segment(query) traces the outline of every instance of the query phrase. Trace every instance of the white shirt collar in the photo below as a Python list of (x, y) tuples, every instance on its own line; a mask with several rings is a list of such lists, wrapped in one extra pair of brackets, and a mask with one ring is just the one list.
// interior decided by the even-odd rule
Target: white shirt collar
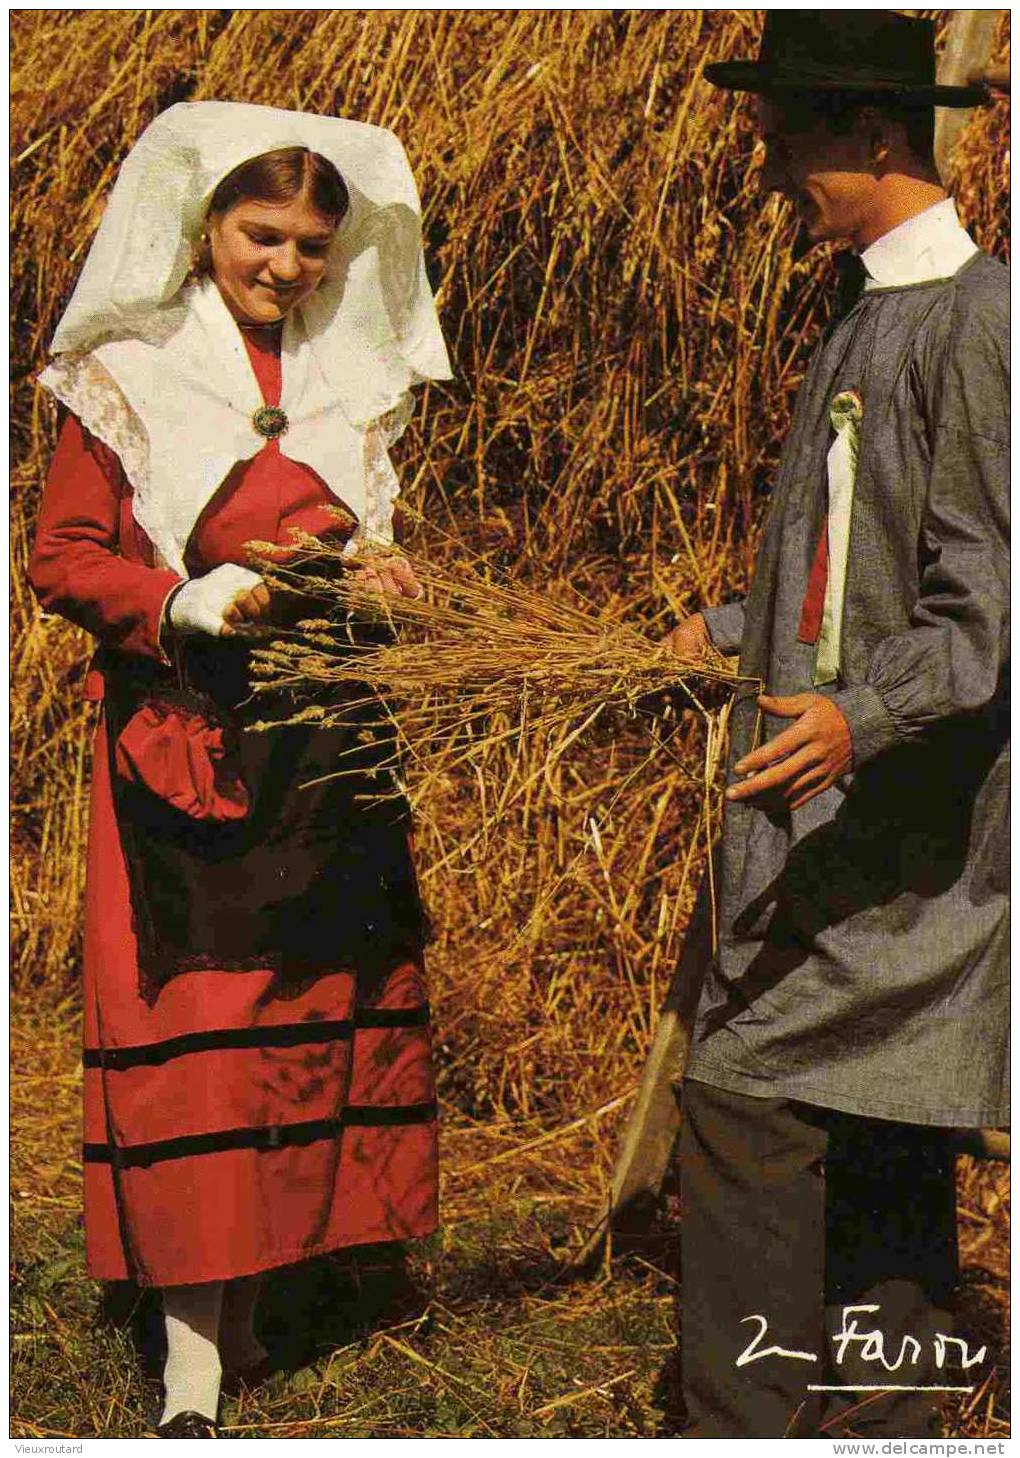
[(947, 198), (907, 220), (881, 237), (860, 255), (867, 272), (865, 291), (886, 287), (897, 287), (950, 277), (979, 250), (959, 222), (954, 201)]

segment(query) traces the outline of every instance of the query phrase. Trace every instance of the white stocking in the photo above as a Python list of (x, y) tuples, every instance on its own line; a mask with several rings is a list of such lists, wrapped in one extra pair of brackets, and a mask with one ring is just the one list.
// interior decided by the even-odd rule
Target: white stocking
[(238, 1372), (262, 1362), (268, 1353), (255, 1334), (254, 1318), (263, 1278), (261, 1274), (234, 1279), (226, 1283), (224, 1295), (220, 1329), (220, 1352), (224, 1370), (230, 1372)]
[(168, 1350), (164, 1373), (165, 1405), (160, 1421), (164, 1424), (180, 1412), (195, 1411), (212, 1421), (216, 1420), (221, 1378), (221, 1365), (218, 1348), (218, 1338), (224, 1283), (219, 1282), (163, 1288), (163, 1301)]

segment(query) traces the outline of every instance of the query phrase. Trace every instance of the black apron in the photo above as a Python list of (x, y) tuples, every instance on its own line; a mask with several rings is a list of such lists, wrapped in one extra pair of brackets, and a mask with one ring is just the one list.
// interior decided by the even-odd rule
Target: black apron
[[(166, 982), (178, 973), (203, 969), (234, 971), (271, 969), (278, 975), (274, 995), (297, 992), (325, 974), (347, 969), (371, 984), (404, 958), (419, 960), (426, 927), (408, 846), (410, 811), (384, 762), (393, 756), (393, 736), (370, 722), (380, 716), (371, 708), (350, 709), (341, 728), (301, 724), (252, 733), (250, 724), (276, 716), (262, 695), (251, 695), (249, 680), (250, 647), (239, 640), (199, 638), (184, 641), (174, 670), (128, 655), (108, 655), (104, 664), (114, 806), (128, 873), (142, 995), (151, 1005)], [(222, 723), (229, 759), (247, 788), (251, 806), (243, 820), (196, 820), (144, 787), (117, 774), (116, 741), (133, 714), (146, 702), (176, 700)], [(341, 689), (349, 704), (359, 693)]]

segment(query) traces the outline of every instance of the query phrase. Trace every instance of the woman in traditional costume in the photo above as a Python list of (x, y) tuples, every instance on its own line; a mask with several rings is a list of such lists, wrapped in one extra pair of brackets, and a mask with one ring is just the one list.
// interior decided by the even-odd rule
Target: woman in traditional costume
[[(259, 575), (243, 564), (250, 539), (286, 545), (294, 528), (321, 537), (341, 532), (338, 503), (356, 519), (352, 545), (388, 544), (398, 485), (386, 450), (407, 421), (411, 384), (450, 373), (421, 254), (419, 200), (402, 146), (389, 131), (349, 121), (225, 102), (178, 104), (152, 122), (123, 165), (74, 295), (59, 325), (42, 382), (67, 409), (45, 491), (31, 574), (40, 601), (100, 638), (86, 693), (104, 701), (95, 739), (84, 946), (84, 1173), (87, 1268), (94, 1278), (162, 1287), (167, 1339), (161, 1436), (213, 1436), (222, 1374), (250, 1372), (263, 1357), (252, 1324), (261, 1271), (341, 1247), (425, 1235), (437, 1224), (435, 1103), (421, 958), (422, 922), (400, 801), (365, 798), (357, 779), (330, 777), (342, 752), (371, 733), (292, 726), (254, 735), (245, 626), (279, 613)], [(381, 559), (375, 581), (389, 592), (416, 592), (410, 567)], [(374, 746), (358, 749), (370, 774)]]

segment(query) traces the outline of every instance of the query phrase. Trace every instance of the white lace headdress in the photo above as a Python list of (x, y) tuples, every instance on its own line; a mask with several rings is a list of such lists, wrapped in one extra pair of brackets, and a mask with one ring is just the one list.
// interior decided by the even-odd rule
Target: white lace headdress
[(295, 144), (321, 154), (338, 167), (352, 203), (329, 251), (323, 283), (285, 317), (281, 354), (283, 408), (289, 423), (279, 445), (284, 454), (311, 467), (359, 518), (359, 536), (391, 541), (390, 518), (398, 487), (386, 450), (409, 417), (409, 388), (416, 380), (450, 378), (450, 367), (421, 253), (420, 199), (400, 140), (387, 130), (358, 122), (239, 103), (180, 103), (157, 117), (143, 133), (121, 168), (80, 278), (51, 344), (54, 360), (39, 380), (118, 455), (134, 490), (133, 514), (167, 564), (183, 574), (184, 547), (201, 512), (233, 465), (252, 456), (266, 443), (252, 422), (263, 401), (240, 334), (214, 282), (185, 283), (210, 198), (218, 183), (242, 161)]

